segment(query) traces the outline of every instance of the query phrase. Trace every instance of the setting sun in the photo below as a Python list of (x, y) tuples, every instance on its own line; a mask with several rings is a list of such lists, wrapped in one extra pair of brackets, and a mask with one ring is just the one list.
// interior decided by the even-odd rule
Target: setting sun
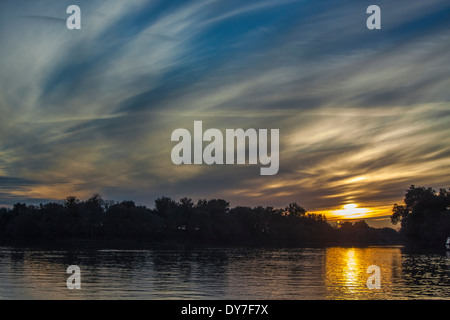
[(333, 215), (339, 216), (346, 219), (350, 219), (361, 218), (365, 216), (370, 210), (366, 208), (359, 208), (357, 204), (348, 204), (343, 206), (343, 209), (337, 210), (332, 211)]

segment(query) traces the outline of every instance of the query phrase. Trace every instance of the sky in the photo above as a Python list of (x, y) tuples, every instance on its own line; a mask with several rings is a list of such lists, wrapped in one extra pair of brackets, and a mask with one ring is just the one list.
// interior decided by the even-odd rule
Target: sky
[[(157, 197), (204, 199), (224, 198), (232, 205), (283, 207), (295, 201), (309, 212), (324, 213), (330, 221), (345, 218), (365, 219), (372, 226), (390, 226), (389, 218), (394, 203), (402, 202), (405, 191), (411, 185), (432, 187), (436, 190), (450, 187), (450, 5), (447, 0), (346, 1), (276, 0), (200, 0), (196, 1), (116, 0), (0, 1), (0, 206), (10, 206), (16, 202), (36, 203), (61, 200), (72, 194), (84, 200), (97, 193), (105, 199), (130, 200), (151, 207)], [(280, 167), (277, 175), (260, 176), (260, 165), (174, 165), (171, 160), (171, 133), (178, 128), (193, 130), (194, 121), (203, 121), (203, 128), (234, 129), (280, 129)], [(74, 4), (81, 8), (81, 30), (66, 29), (67, 7)], [(366, 8), (373, 4), (381, 7), (381, 30), (368, 30)]]

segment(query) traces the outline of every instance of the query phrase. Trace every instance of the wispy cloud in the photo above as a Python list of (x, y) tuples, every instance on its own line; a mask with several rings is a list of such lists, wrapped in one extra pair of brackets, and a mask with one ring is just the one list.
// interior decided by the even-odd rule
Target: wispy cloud
[[(450, 130), (449, 22), (450, 5), (442, 0), (381, 2), (383, 30), (369, 31), (365, 26), (367, 0), (357, 4), (352, 1), (333, 2), (329, 1), (183, 1), (170, 3), (157, 1), (78, 1), (82, 11), (82, 30), (70, 31), (65, 28), (66, 4), (56, 1), (32, 2), (24, 0), (0, 4), (0, 156), (0, 203), (9, 204), (19, 199), (57, 199), (73, 193), (83, 197), (98, 191), (108, 198), (127, 198), (150, 204), (154, 198), (163, 194), (175, 197), (187, 195), (196, 198), (224, 197), (236, 204), (263, 204), (276, 206), (296, 201), (312, 211), (337, 209), (352, 201), (362, 207), (385, 208), (400, 200), (404, 190), (412, 183), (443, 187), (449, 184)], [(206, 127), (224, 128), (281, 128), (280, 173), (272, 177), (258, 177), (258, 168), (249, 166), (177, 167), (170, 162), (171, 132), (178, 127), (191, 128), (194, 120), (203, 120)]]

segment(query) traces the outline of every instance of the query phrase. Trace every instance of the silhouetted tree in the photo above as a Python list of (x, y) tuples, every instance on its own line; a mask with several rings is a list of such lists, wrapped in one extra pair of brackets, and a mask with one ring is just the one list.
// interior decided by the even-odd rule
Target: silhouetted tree
[(296, 203), (291, 203), (285, 210), (288, 216), (295, 218), (300, 218), (305, 216), (306, 212), (307, 211)]
[(170, 198), (168, 197), (162, 197), (155, 200), (155, 210), (156, 214), (163, 217), (164, 216), (171, 213), (172, 212), (177, 209), (177, 203)]
[[(95, 195), (84, 202), (71, 195), (60, 203), (48, 203), (35, 206), (18, 203), (9, 209), (0, 209), (0, 239), (13, 238), (27, 240), (88, 239), (128, 240), (191, 243), (215, 245), (302, 246), (312, 243), (323, 244), (334, 244), (346, 242), (373, 243), (389, 243), (395, 240), (396, 231), (388, 228), (382, 229), (371, 228), (365, 222), (345, 223), (338, 229), (327, 223), (324, 216), (308, 212), (298, 204), (292, 203), (284, 208), (261, 207), (240, 207), (230, 208), (230, 203), (222, 199), (198, 200), (195, 204), (192, 199), (182, 198), (178, 202), (166, 197), (156, 198), (154, 209), (139, 205), (132, 201), (115, 202), (103, 200), (101, 196)], [(441, 192), (442, 199), (448, 204), (448, 192)], [(415, 202), (414, 207), (420, 207), (419, 203)]]
[(450, 190), (441, 189), (437, 194), (432, 188), (418, 187), (412, 186), (406, 192), (404, 199), (404, 205), (394, 204), (393, 211), (391, 218), (392, 223), (396, 224), (400, 222), (401, 226), (401, 232), (407, 241), (411, 243), (429, 246), (443, 246), (446, 237), (450, 235)]
[(80, 201), (77, 197), (73, 196), (70, 196), (65, 199), (65, 206), (69, 209), (75, 209), (79, 205)]

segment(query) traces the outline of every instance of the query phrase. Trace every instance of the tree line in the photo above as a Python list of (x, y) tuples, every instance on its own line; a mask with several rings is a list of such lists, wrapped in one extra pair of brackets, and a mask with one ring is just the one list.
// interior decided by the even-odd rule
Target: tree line
[(365, 221), (347, 222), (338, 227), (329, 225), (324, 215), (310, 213), (296, 203), (292, 203), (284, 208), (260, 207), (239, 207), (230, 208), (230, 203), (222, 199), (199, 200), (195, 203), (192, 199), (186, 198), (176, 201), (164, 196), (155, 200), (154, 208), (148, 208), (131, 201), (105, 201), (100, 195), (95, 195), (84, 202), (72, 196), (59, 203), (55, 202), (37, 205), (28, 205), (24, 203), (17, 203), (11, 208), (0, 208), (0, 239), (15, 239), (35, 241), (39, 240), (50, 241), (65, 239), (116, 240), (129, 240), (145, 242), (158, 242), (189, 243), (203, 245), (299, 246), (312, 244), (327, 245), (350, 243), (371, 244), (386, 244), (399, 243), (399, 234), (392, 228), (371, 228)]
[(413, 184), (406, 192), (404, 198), (404, 205), (395, 204), (391, 218), (392, 224), (400, 224), (400, 234), (405, 243), (425, 247), (442, 247), (448, 237), (450, 237), (450, 190), (441, 189), (437, 192), (429, 187), (415, 187)]

